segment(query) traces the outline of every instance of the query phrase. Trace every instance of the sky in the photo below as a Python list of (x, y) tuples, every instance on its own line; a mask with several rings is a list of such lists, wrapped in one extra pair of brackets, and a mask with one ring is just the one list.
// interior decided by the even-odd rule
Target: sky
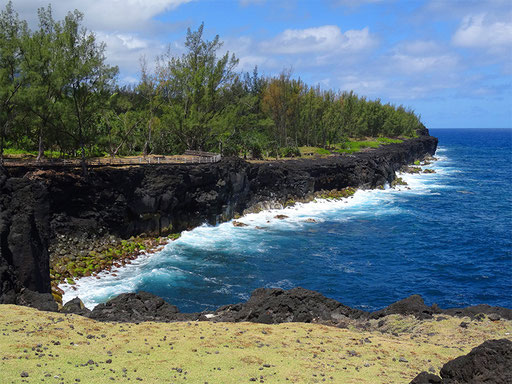
[(352, 90), (361, 96), (412, 108), (428, 128), (512, 128), (512, 1), (504, 0), (13, 0), (13, 4), (22, 19), (27, 20), (32, 28), (37, 28), (37, 9), (51, 3), (55, 18), (60, 20), (70, 11), (77, 9), (84, 13), (84, 25), (106, 44), (108, 63), (119, 66), (119, 84), (137, 82), (140, 74), (140, 58), (144, 56), (149, 64), (168, 49), (175, 55), (183, 55), (187, 29), (196, 30), (203, 21), (206, 39), (212, 40), (217, 34), (224, 43), (222, 50), (234, 53), (239, 60), (238, 72), (251, 71), (256, 65), (261, 75), (276, 75), (285, 69), (291, 69), (294, 77), (313, 85), (319, 84), (323, 89)]

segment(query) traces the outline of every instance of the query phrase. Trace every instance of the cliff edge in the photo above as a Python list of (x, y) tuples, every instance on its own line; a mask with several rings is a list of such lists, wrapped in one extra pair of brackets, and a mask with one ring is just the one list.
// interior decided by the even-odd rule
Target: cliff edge
[(80, 244), (96, 238), (112, 235), (122, 238), (143, 234), (157, 236), (194, 227), (206, 222), (213, 224), (230, 219), (248, 209), (283, 204), (289, 199), (305, 199), (316, 191), (349, 187), (372, 188), (392, 182), (398, 169), (425, 156), (434, 154), (437, 146), (437, 138), (425, 135), (397, 144), (390, 144), (368, 152), (311, 160), (303, 159), (252, 164), (237, 158), (227, 158), (215, 164), (187, 165), (156, 165), (121, 168), (106, 167), (91, 169), (88, 178), (83, 178), (79, 170), (57, 167), (42, 169), (23, 167), (0, 168), (0, 304), (28, 305), (47, 310), (56, 309), (50, 293), (49, 260), (49, 247), (63, 239)]

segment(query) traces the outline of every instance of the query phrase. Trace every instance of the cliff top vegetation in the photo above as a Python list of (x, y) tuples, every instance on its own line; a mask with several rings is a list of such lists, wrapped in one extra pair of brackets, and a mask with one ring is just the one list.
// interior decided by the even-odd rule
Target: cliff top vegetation
[(184, 54), (178, 54), (170, 49), (150, 64), (145, 56), (140, 59), (140, 81), (133, 85), (117, 84), (118, 69), (107, 64), (104, 43), (83, 26), (83, 14), (76, 10), (70, 13), (62, 20), (54, 20), (51, 7), (39, 8), (39, 28), (29, 30), (26, 21), (20, 20), (11, 2), (0, 12), (0, 162), (5, 153), (36, 152), (38, 160), (45, 156), (74, 157), (109, 156), (162, 154), (179, 154), (188, 149), (210, 151), (223, 154), (256, 158), (300, 155), (299, 147), (350, 150), (350, 138), (415, 136), (417, 130), (424, 128), (419, 116), (409, 109), (359, 97), (352, 91), (325, 90), (318, 85), (312, 86), (293, 76), (290, 69), (283, 70), (279, 75), (262, 77), (256, 68), (250, 73), (237, 73), (238, 58), (230, 52), (221, 54), (223, 44), (218, 35), (208, 41), (204, 35), (204, 25), (187, 32)]

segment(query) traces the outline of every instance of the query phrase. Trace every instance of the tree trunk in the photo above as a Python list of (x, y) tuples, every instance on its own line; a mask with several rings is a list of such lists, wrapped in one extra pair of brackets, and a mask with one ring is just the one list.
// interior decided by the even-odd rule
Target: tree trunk
[(143, 154), (144, 158), (145, 157), (148, 155), (151, 141), (152, 125), (152, 115), (148, 123), (148, 136), (144, 145)]
[(3, 166), (4, 162), (4, 139), (5, 131), (5, 127), (3, 124), (2, 129), (0, 136), (0, 166)]
[(38, 155), (36, 161), (39, 162), (40, 162), (44, 154), (43, 141), (43, 128), (45, 124), (42, 124), (39, 131), (38, 153)]
[(83, 177), (87, 178), (88, 177), (87, 164), (85, 153), (85, 148), (82, 139), (81, 146), (81, 161), (82, 173)]

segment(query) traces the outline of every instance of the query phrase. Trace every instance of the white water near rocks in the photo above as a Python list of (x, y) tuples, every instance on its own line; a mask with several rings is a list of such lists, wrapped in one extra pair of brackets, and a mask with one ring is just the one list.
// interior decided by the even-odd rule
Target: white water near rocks
[[(298, 203), (294, 206), (279, 210), (275, 209), (247, 215), (237, 220), (249, 226), (236, 228), (231, 221), (215, 226), (204, 225), (189, 231), (185, 231), (178, 240), (169, 242), (162, 251), (153, 254), (140, 256), (129, 265), (109, 272), (101, 272), (97, 277), (85, 277), (77, 280), (75, 285), (61, 284), (60, 288), (64, 290), (63, 303), (78, 296), (90, 310), (99, 303), (104, 302), (121, 293), (134, 292), (150, 282), (161, 285), (159, 290), (173, 290), (175, 286), (183, 286), (188, 281), (203, 281), (216, 287), (212, 293), (229, 294), (235, 287), (239, 301), (248, 299), (250, 292), (242, 289), (240, 278), (233, 282), (226, 281), (220, 276), (209, 276), (201, 273), (198, 263), (211, 263), (211, 268), (216, 261), (195, 258), (194, 254), (203, 252), (243, 252), (243, 248), (250, 248), (252, 252), (266, 253), (274, 247), (271, 241), (264, 240), (267, 233), (278, 231), (291, 235), (295, 232), (315, 231), (315, 226), (327, 220), (331, 222), (347, 222), (351, 220), (367, 220), (379, 215), (392, 215), (401, 213), (400, 194), (417, 195), (436, 193), (443, 188), (455, 188), (443, 185), (443, 177), (458, 170), (451, 167), (450, 159), (443, 155), (444, 149), (440, 146), (436, 155), (438, 161), (422, 168), (436, 169), (436, 174), (398, 174), (408, 185), (392, 189), (388, 187), (383, 190), (358, 190), (352, 197), (338, 201), (319, 200), (308, 203)], [(295, 284), (289, 279), (275, 279), (269, 286), (284, 288), (291, 288)], [(354, 267), (348, 264), (335, 266), (345, 273), (355, 273)], [(207, 299), (199, 300), (190, 297), (190, 305), (204, 305)], [(276, 215), (286, 215), (286, 219), (277, 219)], [(251, 279), (250, 271), (245, 271), (247, 279)], [(180, 268), (185, 263), (187, 268)]]

